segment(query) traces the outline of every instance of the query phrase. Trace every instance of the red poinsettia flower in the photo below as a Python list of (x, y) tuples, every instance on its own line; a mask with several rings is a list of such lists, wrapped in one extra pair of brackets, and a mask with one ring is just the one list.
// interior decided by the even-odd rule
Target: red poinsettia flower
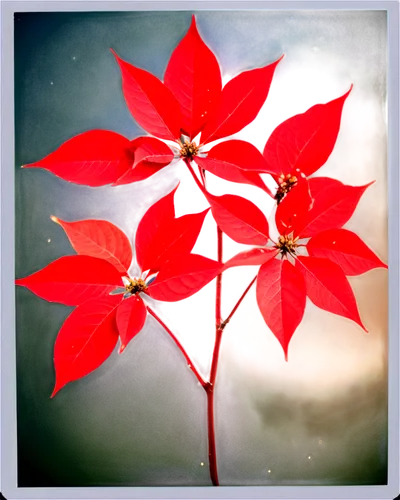
[(270, 173), (277, 183), (277, 189), (274, 196), (278, 204), (291, 189), (310, 176), (326, 163), (335, 145), (340, 127), (343, 106), (352, 89), (352, 86), (344, 95), (325, 104), (317, 104), (301, 114), (296, 115), (283, 122), (273, 131), (264, 148), (263, 155), (268, 167), (265, 172)]
[[(228, 261), (224, 268), (246, 265), (261, 265), (257, 278), (257, 302), (265, 322), (280, 342), (287, 360), (288, 346), (293, 334), (303, 318), (307, 295), (315, 305), (322, 309), (351, 319), (365, 329), (361, 321), (353, 292), (346, 276), (358, 275), (378, 267), (388, 268), (362, 241), (356, 234), (342, 227), (351, 217), (361, 196), (370, 184), (357, 187), (345, 185), (336, 180), (322, 177), (309, 179), (309, 187), (304, 183), (300, 185), (278, 205), (275, 218), (280, 237), (270, 246), (265, 246), (265, 239), (269, 239), (267, 222), (264, 217), (262, 225), (254, 219), (251, 232), (248, 228), (243, 234), (249, 235), (257, 226), (260, 232), (260, 242), (264, 238), (264, 246), (240, 253)], [(306, 238), (311, 238), (307, 241), (301, 242)], [(258, 218), (262, 220), (260, 211)]]
[[(243, 72), (232, 79), (222, 88), (221, 74), (217, 59), (200, 37), (194, 16), (189, 30), (172, 54), (165, 73), (164, 82), (145, 70), (138, 68), (123, 60), (112, 50), (122, 73), (122, 90), (129, 110), (139, 125), (154, 137), (140, 137), (132, 141), (114, 132), (103, 130), (93, 130), (74, 137), (63, 144), (55, 151), (41, 160), (24, 166), (43, 168), (68, 181), (91, 186), (99, 186), (109, 184), (118, 185), (146, 179), (170, 163), (175, 156), (191, 160), (199, 155), (201, 146), (236, 133), (255, 119), (267, 97), (275, 69), (280, 59), (264, 67)], [(234, 176), (238, 182), (247, 182), (268, 190), (257, 172), (241, 173), (245, 153), (240, 153), (243, 162), (236, 165), (237, 174), (227, 174), (228, 178)], [(257, 154), (258, 169), (261, 161), (264, 172), (267, 167), (262, 155), (249, 144), (244, 143), (253, 155)], [(207, 160), (201, 161), (202, 167), (220, 175), (222, 169), (216, 170)], [(176, 145), (176, 153), (166, 144), (156, 138), (174, 141)], [(248, 157), (245, 162), (246, 169), (253, 169), (253, 157)], [(200, 145), (192, 141), (201, 132)]]
[(101, 365), (113, 351), (119, 337), (121, 341), (120, 354), (126, 346), (143, 328), (147, 315), (147, 309), (142, 297), (148, 296), (163, 301), (177, 301), (191, 296), (216, 277), (221, 270), (221, 264), (205, 257), (190, 253), (197, 239), (208, 210), (175, 218), (173, 198), (176, 188), (148, 210), (139, 224), (136, 236), (136, 256), (141, 272), (139, 276), (130, 276), (128, 272), (132, 259), (132, 250), (128, 239), (122, 231), (109, 222), (101, 220), (87, 220), (67, 222), (53, 216), (53, 220), (62, 226), (78, 255), (61, 257), (43, 269), (27, 277), (15, 280), (17, 284), (24, 286), (43, 299), (77, 307), (65, 321), (59, 333), (55, 344), (54, 359), (56, 374), (56, 382), (52, 397), (69, 382), (83, 377)]

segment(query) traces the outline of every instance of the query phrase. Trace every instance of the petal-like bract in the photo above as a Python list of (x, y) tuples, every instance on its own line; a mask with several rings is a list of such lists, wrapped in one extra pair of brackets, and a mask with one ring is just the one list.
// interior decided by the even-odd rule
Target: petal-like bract
[(319, 104), (312, 107), (304, 113), (291, 117), (279, 125), (272, 133), (265, 146), (263, 154), (269, 166), (277, 175), (284, 174), (293, 174), (301, 172), (308, 176), (324, 165), (333, 150), (339, 131), (343, 106), (351, 90), (351, 88), (346, 94), (325, 104)]
[(121, 273), (126, 274), (132, 260), (132, 249), (129, 241), (125, 234), (117, 227), (113, 224), (104, 220), (84, 220), (72, 222), (66, 222), (52, 215), (51, 219), (62, 227), (66, 233), (72, 246), (79, 255), (86, 255), (103, 259), (109, 262), (118, 269)]
[(280, 343), (284, 351), (286, 360), (287, 356), (289, 343), (296, 329), (300, 323), (303, 317), (306, 303), (306, 290), (303, 278), (301, 274), (291, 263), (286, 260), (272, 259), (261, 266), (257, 279), (256, 295), (259, 308), (267, 325)]
[(324, 258), (298, 256), (296, 262), (296, 266), (303, 275), (306, 285), (307, 295), (315, 305), (327, 311), (350, 319), (366, 330), (360, 318), (355, 297), (350, 285), (345, 275), (339, 265)]
[(103, 130), (92, 130), (73, 137), (64, 143), (57, 149), (41, 160), (24, 166), (24, 168), (42, 168), (67, 181), (95, 187), (113, 183), (133, 166), (133, 153), (130, 140), (114, 132)]
[(64, 256), (51, 263), (43, 269), (24, 278), (16, 280), (16, 284), (26, 287), (41, 298), (50, 302), (58, 302), (70, 306), (75, 306), (93, 298), (107, 295), (117, 287), (121, 285), (121, 275), (117, 268), (105, 260), (85, 255), (75, 255), (73, 256)]
[(116, 321), (121, 341), (121, 345), (119, 351), (120, 355), (124, 351), (129, 342), (141, 331), (145, 323), (147, 315), (146, 307), (139, 295), (135, 295), (122, 301), (117, 310), (116, 317)]
[(121, 301), (120, 297), (110, 296), (97, 299), (90, 300), (77, 307), (65, 321), (56, 339), (54, 350), (54, 363), (56, 375), (56, 382), (51, 398), (69, 382), (82, 378), (100, 366), (110, 355), (114, 349), (118, 340), (118, 332), (115, 317), (116, 309)]
[(175, 97), (169, 89), (156, 77), (150, 73), (142, 69), (136, 67), (124, 61), (113, 51), (112, 51), (120, 67), (122, 76), (122, 89), (129, 110), (139, 125), (151, 134), (163, 139), (172, 140), (180, 139), (180, 128), (181, 118), (179, 105)]
[(353, 232), (345, 229), (332, 229), (320, 233), (310, 239), (306, 246), (310, 256), (322, 258), (326, 258), (338, 264), (346, 276), (356, 276), (378, 267), (387, 268), (387, 265), (380, 260), (370, 248)]
[(182, 119), (181, 128), (183, 133), (193, 139), (201, 130), (209, 118), (212, 110), (219, 102), (222, 84), (220, 70), (217, 60), (211, 50), (205, 45), (198, 32), (194, 15), (188, 32), (173, 52), (167, 67), (164, 80), (166, 85), (175, 95), (180, 105)]

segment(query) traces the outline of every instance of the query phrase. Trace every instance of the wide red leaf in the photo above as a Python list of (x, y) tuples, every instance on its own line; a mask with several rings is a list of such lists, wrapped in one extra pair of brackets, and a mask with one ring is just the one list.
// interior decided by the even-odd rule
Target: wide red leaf
[(124, 61), (111, 49), (120, 67), (122, 76), (122, 89), (128, 108), (135, 119), (141, 127), (151, 134), (164, 139), (173, 140), (180, 138), (180, 128), (181, 118), (179, 105), (175, 97), (169, 89), (156, 77), (150, 73), (142, 69), (136, 67)]
[(194, 15), (188, 32), (173, 52), (166, 70), (164, 81), (166, 86), (173, 92), (179, 102), (182, 117), (181, 128), (184, 134), (193, 139), (200, 131), (209, 118), (210, 112), (218, 102), (220, 97), (222, 84), (219, 66), (215, 56), (202, 40), (197, 29)]
[(224, 265), (223, 270), (233, 267), (241, 266), (256, 265), (261, 265), (270, 260), (274, 258), (279, 252), (279, 250), (273, 247), (264, 247), (262, 248), (254, 248), (250, 250), (244, 251), (239, 253), (227, 261)]
[(158, 274), (155, 280), (148, 288), (147, 293), (155, 299), (170, 302), (178, 301), (187, 298), (194, 294), (202, 288), (218, 275), (222, 270), (222, 264), (200, 255), (192, 254), (181, 254), (170, 260), (163, 267)]
[(265, 184), (258, 173), (240, 169), (229, 163), (223, 162), (206, 157), (207, 158), (196, 157), (195, 160), (198, 166), (211, 173), (225, 180), (240, 183), (253, 185), (262, 189), (271, 196), (273, 196), (269, 188)]
[(51, 219), (62, 227), (66, 233), (72, 246), (79, 255), (86, 255), (103, 259), (109, 262), (118, 269), (121, 273), (126, 274), (132, 260), (132, 251), (130, 243), (127, 237), (120, 229), (110, 222), (102, 220), (84, 220), (72, 222), (67, 222), (51, 215)]
[(133, 166), (133, 151), (131, 151), (131, 142), (121, 135), (114, 132), (103, 130), (93, 130), (81, 134), (68, 140), (52, 153), (41, 160), (30, 164), (24, 165), (23, 168), (42, 168), (67, 181), (95, 187), (113, 183)]
[(280, 234), (289, 234), (293, 232), (295, 237), (299, 234), (298, 227), (300, 221), (302, 221), (312, 206), (313, 202), (309, 186), (308, 179), (299, 177), (299, 180), (295, 186), (289, 191), (278, 205), (275, 215), (276, 226)]
[(268, 242), (269, 234), (269, 228), (267, 219), (256, 205), (244, 198), (234, 195), (215, 196), (208, 193), (207, 198), (211, 206), (213, 216), (220, 229), (236, 242), (245, 244), (264, 245)]
[(320, 177), (309, 179), (309, 185), (313, 204), (311, 210), (305, 214), (296, 223), (296, 232), (303, 237), (311, 237), (322, 231), (342, 227), (350, 218), (353, 214), (358, 203), (363, 193), (375, 181), (363, 186), (351, 186), (345, 185), (334, 179)]
[(116, 309), (121, 301), (121, 297), (109, 296), (88, 301), (77, 307), (65, 321), (56, 339), (54, 350), (54, 363), (56, 375), (56, 383), (51, 397), (55, 396), (57, 392), (69, 382), (82, 378), (100, 366), (111, 354), (115, 347), (118, 340), (118, 332), (115, 317)]
[(283, 56), (279, 60), (267, 66), (243, 72), (228, 82), (224, 87), (222, 91), (219, 105), (217, 109), (205, 126), (201, 135), (201, 143), (204, 144), (233, 134), (239, 131), (254, 120), (259, 112), (267, 97), (275, 69)]
[(297, 327), (300, 323), (303, 317), (306, 303), (306, 290), (303, 277), (295, 267), (287, 260), (272, 259), (261, 266), (257, 279), (256, 296), (259, 308), (267, 325), (280, 343), (284, 351), (286, 361), (287, 359), (288, 349), (289, 343)]
[(132, 165), (113, 185), (120, 185), (140, 181), (146, 179), (166, 166), (171, 163), (174, 157), (173, 153), (169, 146), (155, 138), (151, 137), (140, 137), (131, 141), (131, 147), (134, 152), (134, 161)]
[(116, 317), (116, 321), (121, 341), (121, 345), (119, 351), (119, 355), (123, 352), (130, 341), (135, 336), (142, 330), (147, 316), (147, 310), (145, 305), (140, 296), (136, 295), (122, 301), (117, 310)]
[(139, 224), (136, 236), (136, 254), (138, 263), (142, 271), (152, 270), (150, 272), (157, 272), (163, 264), (177, 253), (189, 253), (195, 245), (206, 215), (209, 209), (199, 213), (185, 215), (179, 218), (174, 218), (174, 205), (173, 198), (177, 187), (175, 189), (152, 206), (146, 213)]
[(387, 265), (380, 260), (355, 233), (345, 229), (332, 229), (318, 234), (310, 239), (307, 245), (307, 249), (310, 256), (329, 259), (339, 265), (343, 271), (345, 275), (350, 276), (360, 275), (372, 269), (380, 267), (387, 268)]
[(250, 143), (242, 140), (229, 140), (220, 143), (211, 148), (207, 155), (207, 159), (212, 159), (223, 164), (227, 164), (229, 169), (229, 165), (247, 171), (270, 173), (267, 162), (257, 148)]
[(75, 306), (93, 298), (107, 295), (117, 287), (122, 285), (120, 272), (111, 264), (105, 260), (85, 255), (76, 255), (72, 256), (64, 256), (53, 262), (41, 270), (29, 276), (16, 280), (17, 285), (25, 286), (34, 293), (45, 300), (52, 302), (58, 302), (70, 306)]
[(338, 264), (324, 258), (297, 256), (296, 265), (303, 275), (306, 285), (307, 295), (315, 305), (329, 312), (351, 319), (367, 331), (361, 321), (358, 310), (355, 297), (350, 285), (344, 273)]
[(328, 159), (334, 147), (339, 132), (343, 105), (352, 88), (342, 96), (325, 104), (319, 104), (312, 107), (304, 113), (292, 117), (282, 123), (273, 131), (264, 148), (264, 156), (269, 166), (278, 176), (282, 173), (286, 175), (301, 172), (308, 176), (320, 168)]

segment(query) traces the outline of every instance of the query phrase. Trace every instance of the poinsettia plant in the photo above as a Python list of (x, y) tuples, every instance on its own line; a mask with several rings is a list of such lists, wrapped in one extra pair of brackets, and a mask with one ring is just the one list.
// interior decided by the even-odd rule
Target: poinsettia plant
[[(353, 89), (324, 104), (316, 104), (304, 113), (291, 117), (277, 127), (268, 138), (262, 154), (252, 143), (229, 137), (241, 130), (255, 119), (267, 98), (275, 70), (283, 57), (263, 67), (244, 71), (222, 86), (221, 73), (217, 59), (201, 38), (193, 16), (190, 29), (171, 55), (163, 82), (153, 75), (125, 61), (112, 51), (121, 72), (123, 95), (133, 118), (150, 135), (129, 139), (109, 130), (92, 130), (72, 138), (41, 160), (28, 164), (25, 168), (43, 168), (67, 181), (94, 187), (110, 184), (116, 186), (137, 182), (152, 182), (151, 177), (174, 161), (181, 161), (209, 205), (205, 211), (176, 217), (174, 199), (177, 188), (166, 194), (147, 210), (136, 231), (134, 256), (140, 272), (129, 275), (133, 254), (130, 240), (117, 226), (105, 220), (65, 221), (52, 215), (52, 220), (62, 227), (77, 255), (64, 256), (31, 275), (15, 281), (43, 299), (75, 307), (60, 329), (54, 348), (55, 382), (52, 397), (68, 383), (88, 375), (107, 359), (120, 341), (119, 354), (141, 332), (149, 313), (161, 324), (179, 349), (207, 396), (209, 469), (212, 485), (219, 485), (214, 424), (214, 396), (222, 334), (255, 281), (257, 304), (268, 328), (281, 344), (286, 360), (290, 341), (304, 315), (307, 297), (318, 307), (353, 321), (366, 331), (359, 314), (355, 296), (347, 279), (379, 267), (387, 267), (355, 233), (343, 227), (352, 216), (362, 195), (371, 183), (364, 186), (348, 186), (336, 179), (312, 176), (329, 159), (339, 132), (343, 108)], [(216, 282), (215, 309), (215, 339), (209, 376), (201, 375), (184, 347), (155, 310), (157, 301), (175, 302), (195, 294), (215, 278)], [(275, 203), (275, 225), (251, 200), (232, 194), (214, 195), (206, 182), (212, 175), (231, 182), (257, 187)], [(228, 316), (223, 320), (221, 310), (223, 273), (240, 266), (260, 266), (257, 274), (246, 288)], [(216, 261), (193, 251), (208, 212), (216, 222), (218, 241)], [(223, 262), (223, 234), (236, 242), (253, 247)], [(208, 151), (204, 146), (218, 140)]]

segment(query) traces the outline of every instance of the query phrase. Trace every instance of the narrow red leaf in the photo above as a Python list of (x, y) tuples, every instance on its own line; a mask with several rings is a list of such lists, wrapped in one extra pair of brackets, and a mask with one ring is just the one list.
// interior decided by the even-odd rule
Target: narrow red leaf
[(131, 142), (131, 147), (134, 152), (134, 161), (132, 165), (113, 185), (115, 186), (140, 181), (146, 179), (172, 162), (174, 155), (170, 147), (163, 142), (153, 137), (139, 137)]
[(241, 266), (256, 265), (261, 265), (270, 260), (274, 258), (279, 252), (279, 250), (273, 247), (264, 247), (262, 248), (254, 248), (250, 250), (241, 252), (236, 255), (227, 261), (224, 265), (223, 270), (233, 267)]
[(130, 243), (127, 237), (120, 229), (110, 222), (102, 220), (84, 220), (72, 222), (67, 222), (51, 215), (51, 219), (62, 227), (66, 233), (72, 246), (79, 255), (86, 255), (103, 259), (109, 262), (118, 269), (121, 273), (126, 274), (132, 260), (132, 251)]
[(311, 237), (322, 231), (342, 227), (350, 218), (353, 214), (358, 203), (363, 193), (375, 181), (363, 186), (351, 186), (345, 185), (334, 179), (320, 177), (309, 179), (310, 194), (313, 199), (312, 209), (296, 222), (296, 232), (303, 237)]
[(164, 81), (166, 86), (173, 92), (179, 102), (182, 118), (181, 130), (192, 139), (199, 133), (208, 119), (211, 111), (219, 101), (222, 85), (220, 71), (217, 60), (211, 50), (205, 45), (198, 32), (196, 24), (194, 15), (189, 30), (172, 54), (166, 70)]
[(264, 148), (264, 156), (269, 166), (278, 176), (282, 173), (286, 175), (302, 172), (308, 177), (326, 163), (333, 149), (339, 132), (343, 105), (351, 90), (352, 86), (347, 93), (340, 97), (325, 104), (319, 104), (312, 107), (304, 113), (292, 117), (282, 123), (273, 131)]
[(207, 193), (207, 198), (211, 206), (213, 216), (220, 229), (236, 242), (245, 244), (264, 245), (268, 242), (269, 229), (268, 222), (264, 215), (256, 205), (244, 198), (234, 195), (215, 196)]
[(130, 169), (133, 163), (133, 154), (130, 141), (121, 135), (114, 132), (103, 130), (93, 130), (78, 135), (68, 140), (52, 153), (39, 161), (23, 166), (25, 168), (42, 168), (67, 181), (95, 187), (112, 183), (122, 176), (126, 170)]
[(163, 267), (158, 274), (155, 280), (148, 288), (147, 293), (155, 299), (170, 302), (178, 301), (186, 298), (197, 292), (217, 276), (222, 271), (222, 264), (200, 255), (192, 254), (181, 254), (170, 260)]
[(140, 222), (138, 228), (136, 236), (136, 255), (138, 263), (142, 271), (150, 270), (154, 272), (158, 271), (164, 263), (177, 253), (189, 253), (195, 245), (206, 215), (209, 209), (199, 213), (185, 215), (179, 218), (174, 218), (174, 205), (173, 198), (177, 187), (173, 191), (161, 199), (148, 210)]
[(70, 306), (75, 306), (93, 298), (106, 295), (122, 284), (120, 272), (111, 264), (105, 260), (85, 255), (76, 255), (72, 256), (64, 256), (53, 262), (41, 270), (31, 275), (21, 279), (15, 280), (17, 285), (25, 286), (34, 293), (45, 300), (52, 302), (58, 302)]
[(297, 183), (285, 196), (278, 206), (275, 215), (276, 226), (280, 234), (290, 234), (292, 231), (296, 237), (299, 233), (298, 229), (299, 221), (303, 220), (308, 213), (313, 203), (310, 191), (308, 179), (299, 177), (299, 181)]
[(304, 313), (306, 301), (306, 290), (303, 277), (295, 267), (286, 260), (272, 259), (261, 266), (257, 279), (256, 297), (259, 308), (267, 325), (280, 343), (284, 351), (286, 361), (287, 359), (288, 349), (289, 343), (296, 329), (302, 320)]
[(296, 260), (296, 265), (303, 275), (306, 285), (307, 295), (315, 305), (329, 312), (351, 319), (367, 331), (361, 321), (358, 310), (355, 297), (350, 285), (344, 273), (338, 264), (324, 258), (298, 256)]
[(141, 331), (145, 323), (147, 315), (147, 309), (140, 296), (136, 295), (122, 301), (117, 310), (116, 317), (116, 321), (121, 341), (121, 345), (119, 351), (119, 355), (123, 352), (130, 341), (135, 336)]
[(279, 60), (267, 66), (243, 72), (228, 82), (223, 88), (219, 105), (217, 109), (205, 126), (201, 135), (201, 143), (204, 144), (233, 134), (239, 131), (254, 120), (259, 112), (267, 97), (275, 69), (283, 56)]
[(211, 173), (225, 180), (240, 183), (253, 185), (262, 189), (271, 196), (273, 196), (269, 188), (265, 184), (258, 173), (249, 171), (243, 170), (230, 163), (224, 162), (206, 157), (207, 158), (196, 157), (195, 161), (198, 166)]
[(310, 239), (307, 245), (307, 249), (310, 256), (321, 258), (326, 258), (338, 264), (346, 276), (354, 276), (362, 274), (372, 269), (380, 267), (387, 268), (388, 266), (379, 259), (355, 233), (345, 229), (332, 229), (318, 234)]
[(173, 140), (180, 138), (180, 130), (181, 116), (178, 102), (172, 93), (157, 77), (146, 71), (138, 68), (124, 61), (111, 49), (120, 67), (122, 76), (122, 89), (128, 108), (135, 119), (141, 127), (151, 134), (164, 139)]
[(115, 347), (118, 340), (118, 332), (115, 320), (116, 309), (121, 301), (121, 297), (111, 296), (87, 301), (77, 307), (65, 321), (56, 339), (54, 350), (54, 363), (56, 375), (56, 382), (51, 398), (69, 382), (82, 378), (100, 366), (111, 354)]

